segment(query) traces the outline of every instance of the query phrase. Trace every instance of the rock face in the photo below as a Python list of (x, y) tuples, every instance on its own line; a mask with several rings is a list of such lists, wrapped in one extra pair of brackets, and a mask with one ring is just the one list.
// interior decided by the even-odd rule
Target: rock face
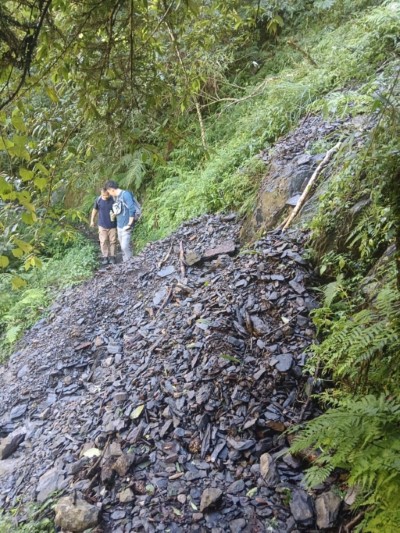
[[(302, 371), (314, 333), (308, 314), (316, 305), (309, 288), (309, 270), (301, 255), (304, 235), (293, 232), (270, 234), (242, 253), (238, 253), (239, 226), (233, 216), (205, 216), (187, 223), (167, 239), (151, 244), (128, 264), (108, 266), (91, 281), (63, 293), (46, 318), (31, 330), (0, 376), (0, 434), (3, 438), (22, 425), (28, 427), (25, 439), (14, 452), (15, 469), (0, 469), (1, 480), (0, 505), (9, 509), (17, 499), (43, 501), (56, 490), (81, 502), (91, 502), (100, 513), (99, 526), (103, 532), (160, 531), (240, 531), (246, 526), (251, 531), (290, 531), (295, 527), (309, 532), (315, 525), (312, 496), (295, 497), (290, 506), (285, 491), (295, 492), (304, 478), (300, 461), (280, 454), (289, 445), (283, 432), (291, 425), (314, 414), (312, 402), (305, 402)], [(78, 531), (67, 516), (65, 501), (57, 514), (57, 523), (66, 530)], [(182, 259), (191, 254), (202, 259), (190, 266)], [(73, 518), (79, 506), (67, 500)]]
[[(360, 136), (360, 130), (372, 128), (362, 116), (329, 122), (318, 116), (310, 116), (303, 119), (297, 128), (275, 144), (273, 148), (261, 152), (260, 157), (266, 164), (266, 172), (259, 191), (257, 206), (251, 218), (245, 223), (241, 233), (241, 238), (245, 241), (251, 239), (255, 235), (259, 235), (261, 230), (268, 230), (275, 227), (280, 220), (285, 217), (296, 204), (314, 171), (325, 155), (325, 150), (311, 156), (310, 152), (313, 147), (328, 137), (330, 143), (335, 144), (344, 131), (358, 132), (355, 134)], [(303, 214), (315, 208), (315, 202), (311, 197), (304, 209)], [(324, 170), (324, 176), (329, 175), (329, 171)]]

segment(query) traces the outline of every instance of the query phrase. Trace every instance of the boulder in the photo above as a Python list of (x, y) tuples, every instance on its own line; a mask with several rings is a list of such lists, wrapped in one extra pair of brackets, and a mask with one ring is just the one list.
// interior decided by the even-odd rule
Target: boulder
[(321, 529), (326, 529), (334, 527), (339, 511), (342, 501), (338, 495), (331, 491), (324, 493), (317, 497), (315, 504), (317, 526)]
[(25, 432), (19, 431), (17, 430), (0, 441), (0, 460), (4, 460), (13, 454), (21, 443), (25, 438)]
[(65, 497), (60, 499), (55, 508), (55, 525), (65, 530), (74, 533), (79, 533), (94, 527), (98, 524), (99, 516), (99, 510), (94, 506), (80, 499), (75, 501), (73, 497)]

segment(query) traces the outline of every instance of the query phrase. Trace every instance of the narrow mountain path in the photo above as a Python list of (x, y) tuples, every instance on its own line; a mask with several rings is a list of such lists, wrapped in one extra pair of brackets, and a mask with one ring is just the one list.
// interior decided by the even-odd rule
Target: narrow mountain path
[[(239, 249), (238, 238), (240, 227), (234, 216), (204, 216), (187, 223), (167, 239), (151, 244), (130, 262), (101, 269), (92, 280), (63, 293), (47, 314), (26, 336), (0, 376), (0, 453), (10, 444), (0, 463), (0, 505), (10, 509), (18, 500), (43, 502), (52, 495), (64, 496), (63, 505), (57, 506), (57, 525), (77, 532), (95, 525), (97, 532), (166, 531), (312, 531), (319, 523), (332, 527), (339, 505), (326, 485), (310, 496), (303, 488), (304, 466), (299, 458), (281, 454), (289, 445), (286, 428), (313, 415), (312, 406), (304, 395), (306, 351), (314, 336), (308, 312), (317, 305), (309, 288), (310, 271), (301, 255), (304, 236), (294, 232), (269, 234), (244, 251)], [(88, 507), (89, 522), (76, 522), (77, 504)], [(322, 498), (330, 503), (315, 510), (314, 501)]]

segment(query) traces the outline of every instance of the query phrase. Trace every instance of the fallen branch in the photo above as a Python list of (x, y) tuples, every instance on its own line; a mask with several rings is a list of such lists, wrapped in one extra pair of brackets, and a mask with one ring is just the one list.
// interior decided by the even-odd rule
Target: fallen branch
[(162, 259), (157, 265), (159, 269), (160, 269), (162, 265), (166, 262), (169, 257), (173, 247), (173, 244), (171, 244), (169, 249), (165, 256)]
[[(258, 85), (256, 87), (253, 92), (247, 95), (240, 98), (227, 97), (223, 98), (211, 98), (211, 102), (206, 103), (201, 106), (202, 108), (212, 106), (210, 105), (218, 104), (224, 102), (229, 102), (225, 109), (231, 106), (261, 95), (271, 81), (278, 79), (276, 77), (272, 77), (264, 80)], [(222, 110), (220, 113), (224, 112)]]
[(155, 314), (155, 317), (157, 317), (161, 311), (167, 304), (169, 300), (173, 293), (173, 287), (174, 286), (170, 287), (163, 301), (158, 309)]
[(318, 67), (317, 63), (314, 60), (310, 55), (310, 54), (303, 49), (296, 43), (292, 40), (288, 40), (287, 43), (290, 46), (294, 49), (301, 53), (313, 66)]
[(364, 513), (365, 514), (363, 511), (358, 514), (349, 522), (345, 525), (345, 529), (344, 527), (346, 533), (350, 533), (352, 531), (353, 527), (359, 524), (364, 517)]
[(318, 166), (311, 177), (297, 204), (289, 216), (284, 223), (282, 231), (286, 230), (292, 221), (299, 212), (303, 206), (311, 189), (318, 177), (324, 167), (335, 152), (337, 152), (341, 145), (341, 142), (339, 142), (327, 152), (324, 158)]
[(91, 480), (89, 485), (85, 491), (85, 497), (87, 497), (90, 491), (93, 487), (95, 484), (96, 480), (99, 474), (95, 472), (101, 461), (104, 456), (106, 450), (109, 445), (111, 438), (111, 436), (109, 436), (103, 449), (100, 455), (93, 465), (88, 471), (86, 475), (86, 477), (88, 480), (93, 473), (94, 475)]

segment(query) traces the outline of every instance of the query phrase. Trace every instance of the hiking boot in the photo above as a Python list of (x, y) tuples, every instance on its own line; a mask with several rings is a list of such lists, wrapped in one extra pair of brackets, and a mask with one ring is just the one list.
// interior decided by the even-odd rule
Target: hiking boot
[(112, 264), (116, 264), (116, 260), (115, 256), (111, 256), (110, 258), (109, 256), (109, 263)]
[(101, 265), (107, 265), (108, 263), (108, 259), (107, 257), (103, 257), (101, 261)]

